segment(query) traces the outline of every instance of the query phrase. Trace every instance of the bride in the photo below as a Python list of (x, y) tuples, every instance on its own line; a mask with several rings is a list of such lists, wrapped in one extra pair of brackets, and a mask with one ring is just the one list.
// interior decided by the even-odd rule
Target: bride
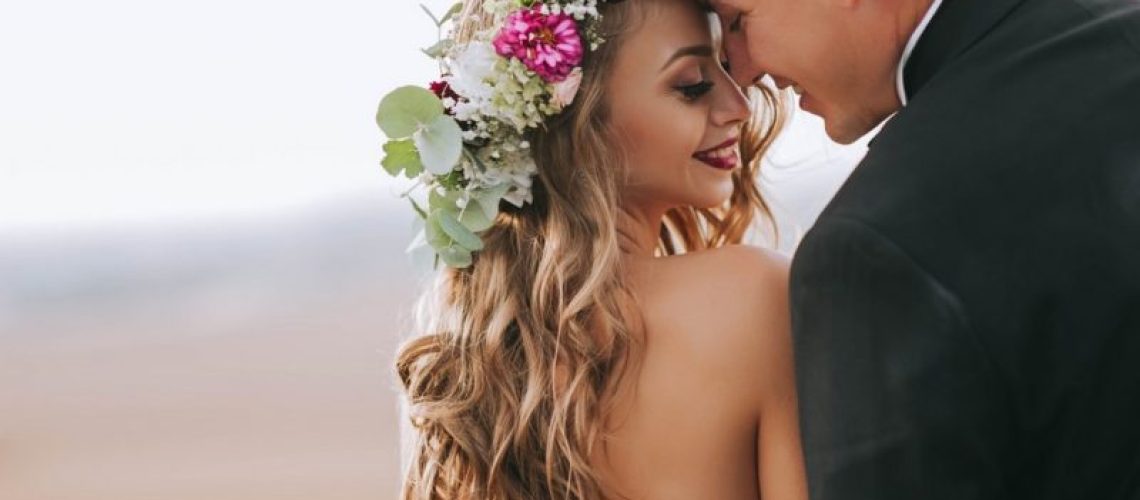
[(806, 499), (797, 423), (787, 301), (787, 262), (774, 252), (738, 244), (767, 210), (755, 183), (759, 160), (782, 122), (781, 98), (769, 89), (751, 89), (755, 107), (725, 73), (708, 14), (693, 0), (565, 1), (467, 0), (438, 24), (453, 22), (450, 38), (428, 51), (444, 64), (444, 78), (432, 86), (439, 111), (424, 112), (414, 128), (397, 126), (423, 90), (400, 88), (382, 102), (377, 117), (389, 138), (385, 168), (421, 179), (430, 192), (428, 205), (415, 204), (426, 225), (425, 238), (446, 265), (435, 288), (425, 297), (419, 331), (398, 353), (397, 370), (408, 399), (416, 440), (402, 495), (410, 499), (628, 498), (633, 499)]

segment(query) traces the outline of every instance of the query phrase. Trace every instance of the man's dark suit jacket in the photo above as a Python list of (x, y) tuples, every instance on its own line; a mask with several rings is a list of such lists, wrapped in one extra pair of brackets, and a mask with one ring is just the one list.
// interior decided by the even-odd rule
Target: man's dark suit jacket
[(813, 500), (1140, 499), (1140, 0), (944, 0), (903, 71), (910, 102), (884, 126), (865, 157), (800, 245), (792, 267), (793, 326), (803, 439)]

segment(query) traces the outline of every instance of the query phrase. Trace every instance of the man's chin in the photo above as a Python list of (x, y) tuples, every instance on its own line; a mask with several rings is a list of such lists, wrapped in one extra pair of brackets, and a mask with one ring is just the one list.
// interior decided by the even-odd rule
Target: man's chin
[(825, 132), (832, 141), (842, 145), (849, 145), (859, 140), (877, 127), (882, 120), (874, 121), (858, 120), (854, 120), (849, 117), (836, 117), (822, 116), (825, 123)]

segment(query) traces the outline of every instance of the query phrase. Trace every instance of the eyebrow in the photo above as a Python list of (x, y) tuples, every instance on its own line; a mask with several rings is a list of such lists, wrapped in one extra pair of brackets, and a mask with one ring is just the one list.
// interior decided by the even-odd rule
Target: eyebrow
[(683, 57), (689, 56), (708, 57), (712, 57), (713, 53), (712, 47), (708, 45), (696, 45), (692, 46), (684, 47), (676, 51), (665, 63), (660, 70), (664, 70), (677, 60)]

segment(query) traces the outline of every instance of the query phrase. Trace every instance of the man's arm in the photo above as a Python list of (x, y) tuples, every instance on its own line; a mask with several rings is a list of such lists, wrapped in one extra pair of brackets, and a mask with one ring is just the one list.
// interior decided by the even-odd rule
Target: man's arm
[(824, 216), (801, 244), (793, 264), (791, 289), (796, 373), (810, 497), (815, 500), (1005, 499), (1002, 452), (1009, 438), (1010, 420), (1006, 390), (985, 350), (978, 342), (958, 299), (893, 243), (857, 220)]

